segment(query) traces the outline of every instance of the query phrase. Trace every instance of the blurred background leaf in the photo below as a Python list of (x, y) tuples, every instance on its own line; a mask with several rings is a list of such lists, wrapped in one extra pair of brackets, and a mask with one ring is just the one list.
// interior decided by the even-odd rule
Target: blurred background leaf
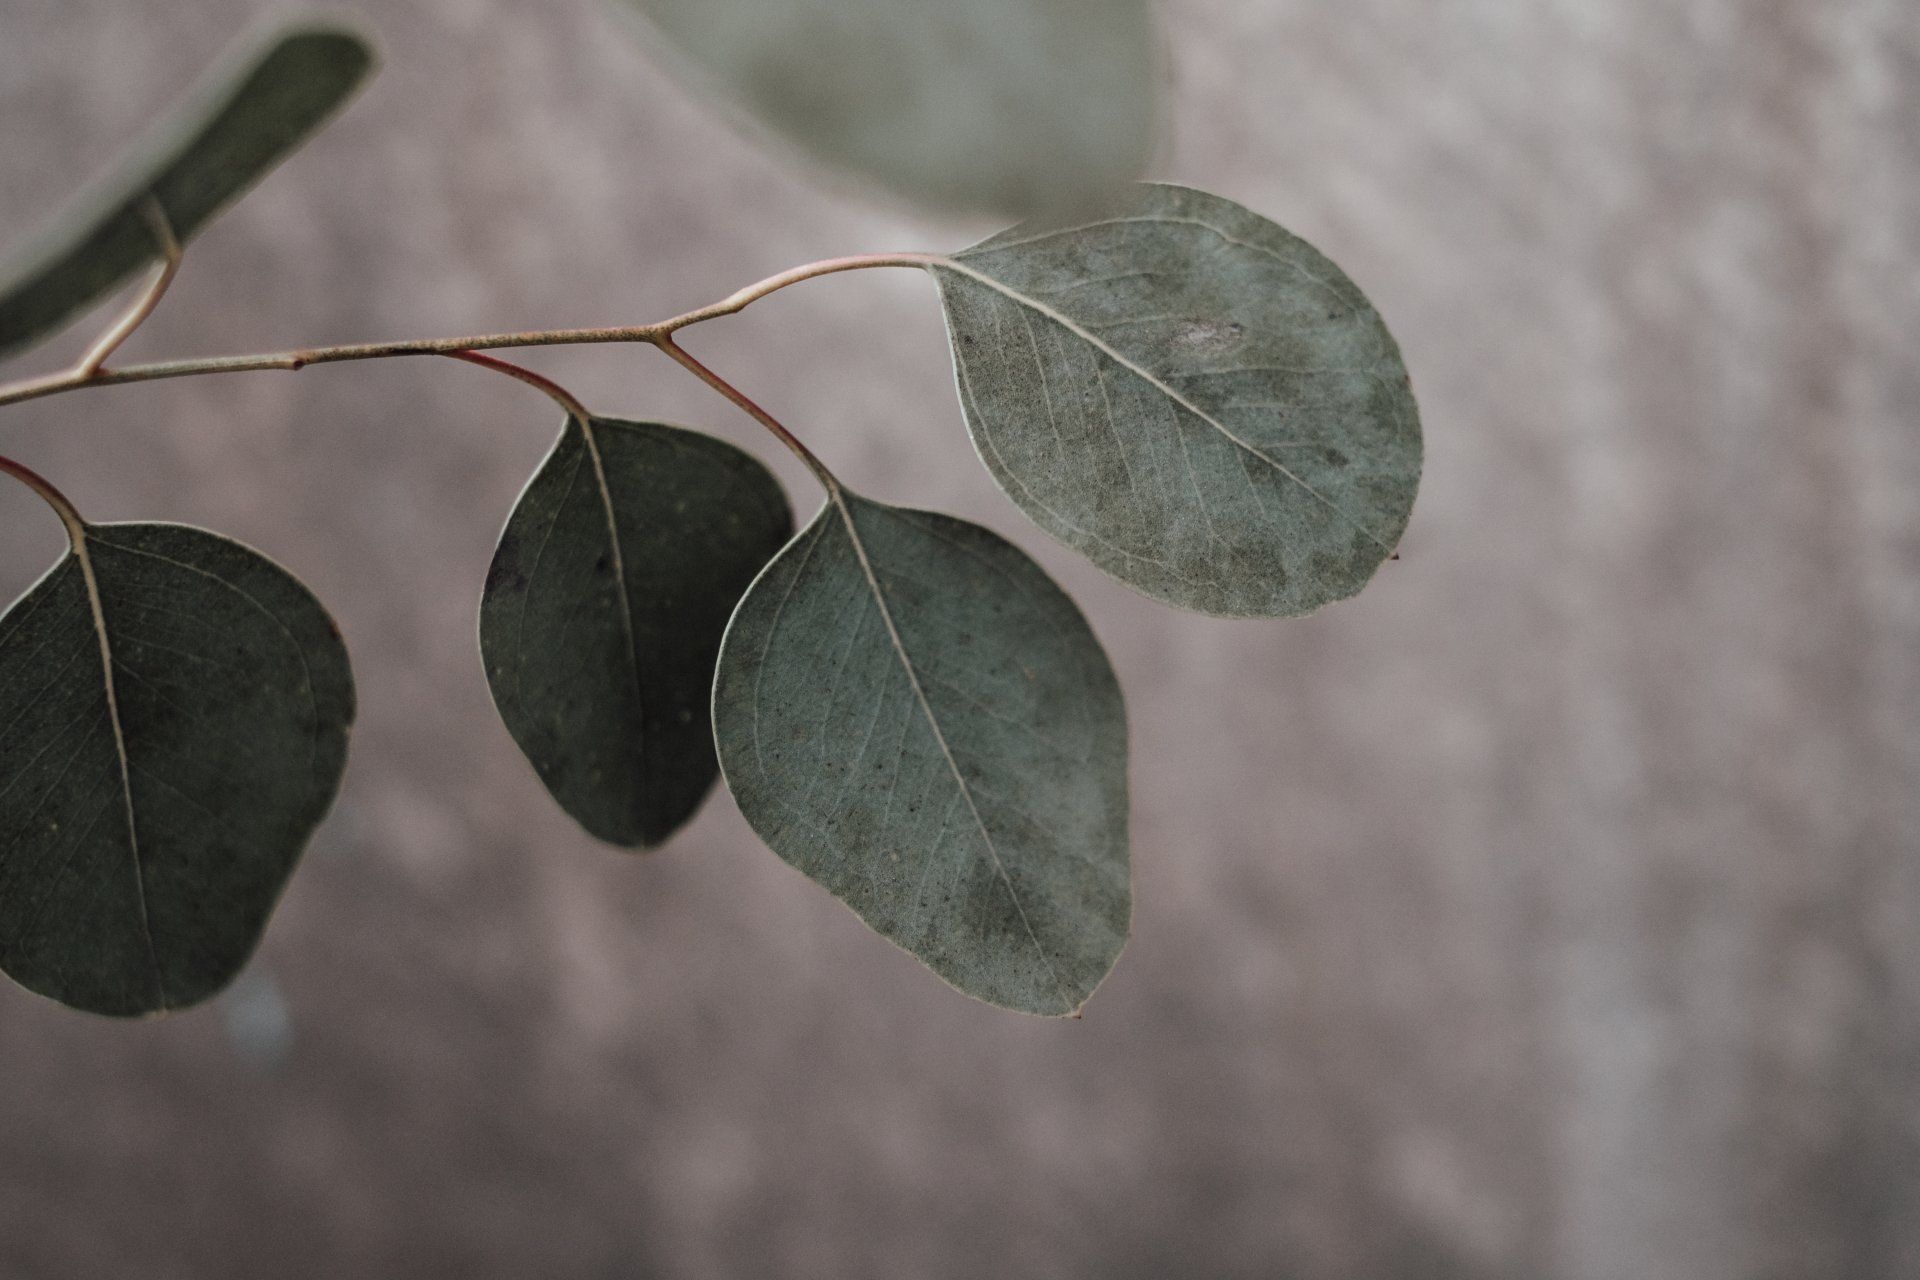
[(745, 118), (819, 160), (931, 209), (1019, 215), (1095, 208), (1146, 168), (1160, 134), (1164, 71), (1158, 27), (1149, 0), (611, 0), (644, 16), (648, 44), (662, 60)]
[(15, 256), (0, 267), (0, 357), (45, 337), (164, 254), (164, 239), (157, 234), (146, 208), (154, 201), (174, 238), (183, 244), (307, 139), (350, 97), (374, 66), (373, 50), (359, 35), (345, 29), (304, 25), (279, 29), (265, 39), (254, 39), (209, 75), (123, 158), (114, 171), (51, 218), (34, 242), (13, 251)]

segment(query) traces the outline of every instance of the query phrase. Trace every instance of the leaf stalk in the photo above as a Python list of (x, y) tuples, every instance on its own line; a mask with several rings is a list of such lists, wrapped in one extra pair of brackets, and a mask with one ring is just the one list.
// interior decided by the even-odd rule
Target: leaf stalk
[(86, 525), (75, 506), (56, 486), (31, 468), (6, 457), (0, 457), (0, 472), (19, 482), (46, 502), (61, 520), (74, 547), (78, 549), (84, 541)]
[(830, 495), (838, 495), (841, 487), (837, 478), (803, 442), (766, 410), (718, 374), (675, 343), (670, 336), (663, 335), (653, 341), (659, 349), (753, 418), (770, 432), (808, 467)]
[(580, 401), (557, 383), (523, 366), (501, 359), (472, 351), (456, 351), (445, 353), (449, 358), (460, 360), (504, 374), (541, 391), (557, 403), (568, 415), (584, 424), (589, 422), (592, 416)]

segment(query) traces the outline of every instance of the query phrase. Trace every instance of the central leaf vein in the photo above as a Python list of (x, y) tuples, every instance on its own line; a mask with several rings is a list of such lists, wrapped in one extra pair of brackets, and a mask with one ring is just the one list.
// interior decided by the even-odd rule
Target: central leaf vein
[(844, 496), (835, 488), (830, 495), (837, 508), (864, 577), (874, 597), (893, 648), (921, 710), (979, 832), (996, 871), (1006, 889), (1023, 928), (1065, 1005), (1071, 1008), (1075, 1003), (1065, 988), (1052, 961), (1034, 929), (1018, 893), (927, 696), (894, 619), (884, 589), (878, 579)]
[(633, 607), (629, 593), (615, 505), (595, 431), (591, 423), (577, 418), (592, 466), (610, 543), (610, 558), (625, 645), (625, 652), (635, 700), (637, 717), (636, 732), (644, 736), (644, 708)]
[(86, 533), (76, 528), (72, 550), (81, 568), (101, 662), (107, 713), (111, 726), (137, 898), (139, 920), (159, 1008), (164, 1011), (169, 1004), (153, 934), (133, 795), (131, 767), (124, 728), (120, 712), (112, 645)]
[[(184, 561), (149, 550), (121, 544), (90, 534), (90, 539), (118, 552), (159, 562), (206, 579), (237, 596), (272, 623), (286, 639), (301, 667), (302, 679), (302, 695), (308, 706), (311, 725), (309, 740), (309, 764), (317, 759), (321, 729), (321, 716), (306, 648), (287, 621), (255, 596), (233, 581)], [(92, 583), (90, 568), (87, 582)]]
[(953, 259), (941, 259), (936, 269), (951, 270), (977, 282), (1048, 319), (1096, 349), (1101, 354), (1151, 386), (1178, 407), (1208, 425), (1250, 455), (1263, 462), (1317, 500), (1382, 549), (1391, 552), (1391, 545), (1294, 471), (1245, 438), (1155, 374), (1134, 361), (1081, 324), (1052, 307)]

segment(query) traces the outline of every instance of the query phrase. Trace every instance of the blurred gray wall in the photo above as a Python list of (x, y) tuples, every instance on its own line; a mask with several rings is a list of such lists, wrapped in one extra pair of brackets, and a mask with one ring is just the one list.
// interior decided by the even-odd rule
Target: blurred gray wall
[[(816, 281), (687, 339), (876, 496), (950, 508), (1022, 540), (1075, 591), (1109, 645), (1132, 700), (1137, 917), (1132, 946), (1081, 1022), (1039, 1023), (956, 996), (759, 846), (723, 795), (670, 850), (639, 860), (596, 848), (552, 808), (491, 714), (472, 639), (475, 597), (500, 520), (558, 424), (539, 396), (453, 362), (395, 362), (101, 391), (4, 411), (7, 451), (48, 470), (96, 517), (189, 519), (238, 535), (292, 564), (337, 611), (359, 665), (363, 710), (346, 788), (242, 985), (220, 1004), (155, 1025), (106, 1025), (0, 988), (0, 1276), (477, 1276), (1882, 1278), (1920, 1275), (1920, 8), (1908, 0), (1170, 0), (1177, 109), (1163, 173), (1232, 196), (1314, 240), (1367, 287), (1401, 337), (1424, 406), (1430, 464), (1404, 553), (1361, 598), (1304, 621), (1246, 625), (1175, 615), (1108, 582), (1028, 527), (970, 458), (929, 283), (908, 272)], [(359, 2), (388, 68), (352, 113), (195, 247), (180, 286), (135, 349), (152, 356), (661, 317), (816, 256), (962, 244), (983, 228), (924, 224), (774, 158), (658, 75), (592, 0)], [(86, 179), (256, 7), (244, 1), (0, 0), (0, 225), (10, 240)], [(606, 348), (530, 355), (598, 407), (701, 424), (773, 456), (741, 418), (653, 353)], [(0, 491), (0, 592), (17, 594), (58, 552), (58, 528), (24, 493)], [(75, 350), (79, 336), (10, 367), (25, 374)], [(816, 491), (779, 463), (804, 510)]]

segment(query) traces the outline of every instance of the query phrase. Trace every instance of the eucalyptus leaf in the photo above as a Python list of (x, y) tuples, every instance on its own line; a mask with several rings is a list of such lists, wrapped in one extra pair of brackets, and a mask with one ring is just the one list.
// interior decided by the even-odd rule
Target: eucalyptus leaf
[(1121, 695), (1101, 646), (1077, 608), (1026, 554), (983, 528), (942, 515), (884, 506), (837, 490), (816, 518), (752, 585), (728, 628), (714, 687), (714, 723), (724, 775), (748, 822), (776, 852), (961, 991), (990, 1003), (1030, 1013), (1065, 1016), (1081, 1007), (1117, 959), (1130, 927), (1131, 898), (1127, 826), (1127, 732)]
[(347, 100), (374, 66), (373, 50), (357, 33), (335, 27), (305, 24), (280, 30), (264, 42), (256, 42), (205, 81), (138, 146), (109, 178), (61, 211), (26, 251), (0, 268), (0, 356), (48, 336), (165, 253), (151, 219), (149, 200), (156, 202), (175, 238), (183, 244), (313, 134)]
[(335, 624), (302, 583), (257, 553), (217, 535), (175, 524), (87, 525), (55, 568), (0, 619), (0, 969), (33, 991), (83, 1010), (125, 1017), (190, 1006), (225, 987), (250, 957), (305, 844), (337, 794), (355, 705), (348, 659)]
[(976, 446), (1000, 486), (1041, 526), (1125, 583), (1175, 605), (1230, 616), (1297, 615), (1355, 594), (1393, 550), (1409, 519), (1422, 463), (1418, 413), (1398, 348), (1371, 304), (1341, 271), (1302, 240), (1226, 199), (1178, 186), (1145, 185), (1117, 212), (1083, 224), (1015, 227), (933, 265), (946, 311), (963, 409)]
[(570, 419), (508, 519), (489, 573), (479, 616), (482, 652), (493, 697), (506, 726), (558, 803), (593, 836), (623, 846), (657, 846), (696, 811), (717, 775), (710, 716), (710, 689), (722, 635), (736, 602), (792, 533), (792, 513), (775, 477), (747, 453), (703, 434), (655, 423)]
[(621, 0), (646, 18), (691, 78), (814, 157), (931, 207), (1017, 215), (1095, 205), (1141, 174), (1154, 149), (1160, 111), (1161, 49), (1149, 0)]

